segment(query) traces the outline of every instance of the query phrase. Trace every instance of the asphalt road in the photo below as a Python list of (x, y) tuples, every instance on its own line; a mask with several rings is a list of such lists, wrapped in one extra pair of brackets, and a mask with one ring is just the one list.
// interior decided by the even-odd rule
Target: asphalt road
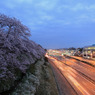
[(48, 56), (47, 56), (49, 61), (51, 64), (51, 65), (55, 78), (58, 88), (59, 92), (59, 95), (95, 95), (95, 67), (93, 67), (82, 62), (76, 61), (78, 60), (63, 58), (60, 59), (56, 58), (56, 59), (52, 57)]

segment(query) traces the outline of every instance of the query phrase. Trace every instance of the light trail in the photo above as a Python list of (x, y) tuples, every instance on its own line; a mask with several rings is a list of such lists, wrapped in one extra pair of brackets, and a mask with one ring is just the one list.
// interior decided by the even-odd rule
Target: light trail
[[(77, 71), (77, 70), (71, 67), (66, 65), (67, 64), (64, 64), (61, 62), (51, 57), (47, 57), (50, 58), (48, 59), (52, 61), (51, 64), (55, 64), (55, 65), (60, 71), (67, 80), (75, 90), (78, 94), (79, 95), (95, 95), (95, 84), (94, 84), (89, 80), (85, 77), (83, 76), (78, 72)], [(86, 73), (84, 69), (83, 71), (83, 67), (82, 70), (83, 74), (85, 72)], [(65, 62), (68, 64), (69, 64), (71, 63), (67, 63), (71, 61), (69, 61)], [(90, 75), (89, 77), (93, 76), (94, 75)], [(70, 64), (72, 65), (72, 63)], [(81, 65), (80, 67), (82, 67)]]

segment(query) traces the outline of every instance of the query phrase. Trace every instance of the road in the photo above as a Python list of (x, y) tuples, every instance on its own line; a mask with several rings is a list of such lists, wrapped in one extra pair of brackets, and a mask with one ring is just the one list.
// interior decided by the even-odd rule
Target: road
[(71, 56), (72, 58), (80, 60), (86, 62), (94, 67), (95, 67), (95, 60), (85, 59), (82, 57), (75, 56)]
[(49, 61), (51, 64), (52, 69), (55, 77), (59, 92), (59, 95), (95, 95), (95, 67), (89, 65), (82, 62), (78, 61), (74, 59), (62, 58), (63, 57), (59, 58), (52, 58), (54, 57), (47, 56)]

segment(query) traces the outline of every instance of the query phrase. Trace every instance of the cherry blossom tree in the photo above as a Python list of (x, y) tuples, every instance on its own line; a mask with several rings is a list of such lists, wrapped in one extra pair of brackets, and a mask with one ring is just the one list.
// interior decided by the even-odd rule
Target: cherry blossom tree
[(15, 80), (18, 80), (19, 79), (21, 74), (26, 73), (26, 70), (29, 68), (30, 64), (36, 63), (34, 62), (44, 56), (45, 52), (45, 51), (41, 46), (30, 40), (29, 39), (28, 37), (30, 36), (30, 30), (18, 20), (15, 18), (11, 18), (3, 14), (0, 14), (0, 92), (7, 90), (14, 84)]

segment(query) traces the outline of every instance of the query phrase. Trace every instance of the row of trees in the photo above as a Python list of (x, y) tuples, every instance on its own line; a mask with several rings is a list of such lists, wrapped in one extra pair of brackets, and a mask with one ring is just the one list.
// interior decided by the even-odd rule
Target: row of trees
[(41, 46), (30, 40), (29, 39), (28, 37), (30, 36), (30, 30), (18, 20), (15, 18), (11, 18), (3, 14), (0, 14), (0, 92), (7, 90), (12, 86), (13, 86), (14, 82), (14, 81), (19, 79), (21, 74), (24, 73), (26, 73), (26, 70), (29, 68), (30, 64), (34, 63), (36, 60), (41, 58), (45, 53), (45, 51)]

